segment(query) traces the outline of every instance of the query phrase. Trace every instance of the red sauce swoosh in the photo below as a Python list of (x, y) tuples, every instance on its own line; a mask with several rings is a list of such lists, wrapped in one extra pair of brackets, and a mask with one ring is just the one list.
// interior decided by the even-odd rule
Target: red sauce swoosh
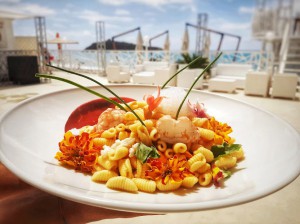
[[(90, 125), (94, 125), (96, 124), (101, 113), (107, 109), (108, 108), (113, 108), (116, 106), (101, 98), (99, 99), (93, 100), (83, 104), (76, 108), (70, 115), (65, 125), (65, 132), (73, 128), (77, 128), (78, 129), (84, 126)], [(126, 102), (136, 101), (134, 99), (125, 97), (120, 97)], [(116, 98), (110, 98), (117, 102), (121, 102)]]

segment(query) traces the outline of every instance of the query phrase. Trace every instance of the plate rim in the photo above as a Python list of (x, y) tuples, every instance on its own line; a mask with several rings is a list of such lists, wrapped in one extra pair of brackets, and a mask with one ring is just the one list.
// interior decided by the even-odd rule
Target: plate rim
[[(0, 160), (2, 164), (19, 178), (29, 184), (50, 194), (55, 195), (73, 201), (98, 207), (103, 207), (116, 210), (132, 212), (155, 213), (165, 213), (209, 210), (242, 204), (265, 197), (278, 191), (290, 184), (300, 175), (300, 166), (297, 174), (290, 175), (288, 179), (283, 183), (266, 191), (263, 191), (254, 197), (251, 195), (242, 196), (240, 201), (236, 201), (236, 198), (232, 199), (228, 198), (226, 200), (222, 199), (217, 199), (212, 201), (208, 201), (192, 203), (160, 204), (156, 204), (157, 208), (153, 208), (153, 204), (133, 202), (128, 202), (122, 201), (121, 206), (117, 203), (121, 201), (111, 200), (113, 199), (98, 200), (95, 198), (88, 198), (88, 202), (83, 196), (74, 198), (72, 194), (62, 190), (57, 191), (56, 187), (48, 184), (43, 184), (41, 185), (31, 180), (22, 174), (21, 170), (16, 167), (11, 161), (6, 159), (0, 147)], [(217, 93), (204, 92), (200, 90), (193, 90), (191, 91), (211, 96), (216, 96), (222, 99), (222, 98), (249, 106), (257, 110), (265, 113), (286, 125), (293, 134), (297, 137), (297, 141), (300, 142), (300, 134), (291, 124), (275, 114), (244, 101), (217, 94)], [(10, 113), (18, 108), (41, 98), (66, 92), (75, 91), (84, 91), (77, 88), (70, 88), (68, 89), (59, 90), (34, 96), (18, 103), (3, 114), (0, 118), (0, 126), (10, 114)], [(157, 88), (155, 85), (136, 85), (110, 84), (109, 87), (123, 88), (138, 87)], [(99, 86), (91, 86), (91, 88), (104, 88)], [(218, 205), (214, 205), (217, 200)], [(123, 207), (125, 203), (126, 207)]]

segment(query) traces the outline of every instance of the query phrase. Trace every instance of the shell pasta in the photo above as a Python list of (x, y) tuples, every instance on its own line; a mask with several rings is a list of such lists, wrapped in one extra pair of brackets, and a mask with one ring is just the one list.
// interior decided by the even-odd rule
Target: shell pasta
[(223, 184), (225, 179), (230, 176), (231, 169), (237, 166), (238, 162), (244, 158), (244, 152), (242, 146), (235, 143), (235, 139), (230, 136), (232, 129), (228, 124), (223, 123), (208, 115), (199, 103), (187, 106), (184, 113), (177, 120), (172, 113), (168, 103), (163, 103), (167, 96), (161, 96), (158, 91), (158, 97), (148, 96), (140, 101), (133, 101), (128, 104), (134, 112), (127, 110), (122, 112), (120, 108), (110, 108), (106, 110), (99, 116), (98, 123), (94, 125), (85, 126), (79, 129), (73, 129), (66, 131), (63, 138), (59, 143), (59, 150), (54, 157), (62, 164), (91, 175), (91, 180), (100, 184), (105, 183), (107, 187), (113, 190), (119, 190), (134, 193), (140, 191), (151, 193), (162, 191), (174, 191), (180, 188), (191, 188), (208, 187), (214, 185), (218, 187)]

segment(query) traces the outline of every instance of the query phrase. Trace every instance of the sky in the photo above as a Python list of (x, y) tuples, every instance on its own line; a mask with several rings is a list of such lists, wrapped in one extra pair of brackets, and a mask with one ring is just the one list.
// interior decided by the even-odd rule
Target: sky
[[(8, 11), (36, 16), (44, 16), (46, 19), (46, 31), (48, 40), (55, 38), (55, 34), (59, 32), (61, 37), (66, 39), (79, 41), (79, 44), (66, 46), (69, 49), (84, 49), (92, 43), (96, 41), (96, 21), (103, 21), (105, 28), (105, 39), (110, 39), (111, 37), (135, 28), (140, 27), (142, 36), (150, 38), (168, 30), (170, 39), (170, 48), (175, 51), (180, 50), (186, 23), (197, 24), (197, 16), (201, 13), (206, 13), (208, 17), (207, 27), (216, 30), (241, 36), (242, 38), (240, 50), (256, 50), (260, 49), (260, 42), (253, 39), (251, 35), (251, 25), (253, 10), (255, 6), (255, 0), (84, 0), (0, 0), (0, 10)], [(35, 36), (34, 19), (26, 19), (13, 21), (14, 31), (14, 35), (19, 36)], [(235, 38), (225, 37), (222, 46), (222, 50), (234, 50), (238, 41)], [(196, 46), (196, 29), (189, 26), (188, 30), (190, 39), (190, 50), (194, 50)], [(123, 41), (135, 43), (137, 38), (137, 32), (134, 32), (115, 39), (117, 41)], [(165, 40), (165, 35), (151, 41), (153, 46), (162, 48)], [(220, 38), (218, 35), (211, 34), (211, 50), (216, 49)]]

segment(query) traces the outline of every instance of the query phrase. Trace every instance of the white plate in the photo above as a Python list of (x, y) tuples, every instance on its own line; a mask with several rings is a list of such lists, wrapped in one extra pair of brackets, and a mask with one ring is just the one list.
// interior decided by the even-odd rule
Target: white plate
[[(231, 136), (236, 138), (236, 142), (242, 144), (247, 158), (238, 164), (237, 171), (226, 181), (224, 188), (209, 187), (190, 190), (180, 190), (175, 192), (150, 194), (140, 192), (136, 194), (115, 191), (106, 188), (104, 184), (93, 183), (89, 176), (59, 166), (54, 156), (58, 148), (58, 144), (64, 133), (64, 125), (71, 112), (79, 105), (95, 98), (90, 94), (78, 89), (73, 89), (40, 96), (23, 102), (6, 114), (0, 122), (0, 157), (3, 164), (19, 177), (30, 184), (50, 193), (75, 201), (87, 204), (121, 210), (145, 212), (169, 212), (203, 210), (234, 205), (257, 199), (277, 191), (292, 181), (300, 174), (300, 136), (290, 125), (271, 114), (244, 103), (216, 95), (197, 91), (191, 92), (189, 98), (193, 99), (197, 98), (204, 103), (210, 114), (216, 117), (219, 121), (226, 122), (234, 128)], [(141, 86), (121, 86), (117, 85), (110, 87), (120, 95), (137, 99), (141, 99), (144, 94), (152, 94), (157, 87)], [(101, 92), (106, 94), (105, 89), (97, 88)]]

